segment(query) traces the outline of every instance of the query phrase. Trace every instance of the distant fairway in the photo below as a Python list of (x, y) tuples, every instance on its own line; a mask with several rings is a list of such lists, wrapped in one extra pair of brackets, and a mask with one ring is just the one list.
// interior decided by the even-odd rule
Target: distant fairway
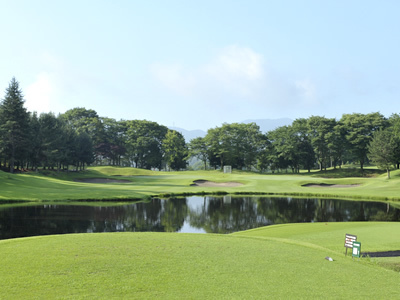
[(10, 200), (17, 201), (65, 201), (88, 200), (141, 200), (156, 196), (165, 198), (172, 195), (215, 194), (249, 194), (282, 195), (306, 197), (332, 197), (361, 200), (400, 201), (400, 170), (392, 171), (392, 179), (387, 180), (385, 175), (374, 170), (364, 173), (370, 177), (347, 177), (351, 176), (359, 176), (359, 171), (333, 170), (325, 173), (321, 172), (294, 174), (262, 174), (247, 172), (234, 172), (230, 174), (226, 174), (219, 171), (193, 171), (171, 172), (158, 172), (133, 168), (107, 167), (93, 167), (83, 172), (59, 172), (46, 170), (45, 174), (38, 174), (34, 172), (19, 174), (11, 174), (0, 171), (0, 201)]
[[(93, 299), (125, 298), (134, 299), (166, 298), (183, 299), (221, 299), (267, 298), (280, 299), (319, 298), (398, 299), (400, 292), (400, 273), (382, 267), (381, 263), (392, 269), (400, 264), (400, 258), (383, 259), (363, 258), (359, 260), (344, 256), (344, 234), (349, 233), (358, 235), (362, 245), (362, 251), (389, 250), (400, 249), (400, 223), (371, 223), (327, 223), (276, 225), (229, 235), (161, 233), (123, 233), (75, 234), (18, 239), (0, 241), (0, 254), (2, 261), (0, 272), (0, 282), (1, 298), (8, 299), (56, 298)], [(325, 261), (326, 255), (332, 257), (334, 262)]]

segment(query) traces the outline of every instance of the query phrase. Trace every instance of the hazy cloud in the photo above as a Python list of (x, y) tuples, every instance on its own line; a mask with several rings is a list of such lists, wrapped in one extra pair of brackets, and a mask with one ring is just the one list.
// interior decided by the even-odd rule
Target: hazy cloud
[[(109, 81), (101, 77), (97, 76), (96, 72), (90, 69), (86, 70), (77, 69), (78, 67), (60, 57), (45, 52), (38, 58), (42, 69), (36, 76), (33, 82), (28, 84), (25, 90), (25, 105), (29, 111), (35, 111), (39, 113), (45, 112), (64, 113), (66, 110), (84, 105), (90, 107), (101, 106), (98, 104), (109, 103), (109, 90), (116, 88), (108, 85)], [(84, 98), (84, 103), (81, 102)], [(101, 86), (101, 93), (99, 88)]]
[(184, 66), (180, 64), (153, 64), (150, 69), (153, 76), (165, 87), (171, 91), (182, 96), (188, 96), (185, 101), (190, 101), (190, 96), (196, 96), (201, 98), (203, 103), (207, 101), (215, 106), (226, 108), (227, 103), (234, 110), (246, 100), (248, 111), (254, 111), (255, 107), (271, 110), (278, 109), (284, 105), (292, 108), (317, 103), (317, 86), (311, 78), (295, 79), (291, 75), (274, 69), (270, 66), (266, 65), (264, 56), (247, 47), (232, 45), (220, 50), (218, 54), (206, 64), (190, 68)]
[(301, 79), (303, 80), (298, 80), (294, 83), (296, 88), (299, 95), (304, 101), (307, 104), (313, 104), (317, 101), (316, 88), (313, 82), (309, 79)]
[(149, 68), (154, 77), (160, 81), (164, 86), (173, 91), (179, 94), (184, 95), (190, 95), (194, 90), (197, 83), (197, 79), (192, 75), (189, 74), (181, 65), (177, 64), (165, 65), (167, 64), (154, 64)]
[(253, 90), (260, 84), (264, 77), (263, 56), (255, 52), (250, 48), (235, 46), (229, 46), (222, 50), (218, 57), (211, 63), (204, 67), (205, 72), (214, 80), (220, 83), (228, 92), (239, 93), (245, 96), (251, 95)]
[(226, 93), (244, 96), (250, 96), (257, 87), (261, 85), (264, 73), (263, 66), (263, 57), (249, 48), (236, 46), (228, 46), (220, 51), (216, 58), (205, 64), (190, 69), (180, 64), (168, 64), (156, 63), (150, 66), (150, 72), (163, 86), (176, 93), (187, 96), (196, 94), (197, 95), (207, 93), (211, 91), (217, 94)]

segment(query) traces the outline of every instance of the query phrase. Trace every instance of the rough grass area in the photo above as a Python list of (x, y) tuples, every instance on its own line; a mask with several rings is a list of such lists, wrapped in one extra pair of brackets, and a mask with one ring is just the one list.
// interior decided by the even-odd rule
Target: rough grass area
[[(326, 178), (326, 173), (320, 172), (293, 174), (262, 174), (246, 172), (234, 172), (230, 174), (225, 174), (219, 171), (158, 172), (131, 168), (105, 167), (95, 167), (83, 172), (59, 172), (46, 170), (45, 174), (32, 172), (21, 174), (12, 174), (0, 172), (0, 201), (12, 200), (17, 201), (63, 201), (86, 200), (140, 200), (155, 196), (163, 197), (181, 195), (208, 194), (249, 194), (282, 195), (309, 197), (333, 197), (363, 200), (385, 200), (396, 201), (400, 200), (400, 171), (392, 171), (392, 179), (388, 180), (385, 174), (381, 175), (374, 169), (375, 177), (344, 177), (343, 170), (330, 170), (330, 175), (335, 174), (340, 178)], [(192, 186), (199, 179), (217, 183), (212, 186)], [(82, 179), (102, 179), (102, 183), (94, 183), (82, 182)], [(232, 186), (223, 183), (234, 182), (242, 185)], [(321, 185), (318, 189), (311, 185)]]
[[(354, 259), (344, 256), (344, 233), (358, 234), (364, 250), (400, 248), (400, 223), (336, 223), (318, 224), (297, 224), (272, 226), (231, 235), (159, 233), (123, 233), (77, 234), (19, 239), (0, 241), (0, 254), (2, 261), (0, 272), (1, 299), (46, 299), (53, 298), (98, 299), (120, 298), (135, 299), (165, 298), (184, 299), (237, 299), (262, 298), (281, 299), (318, 298), (397, 299), (400, 292), (400, 274), (381, 267), (377, 261), (368, 258)], [(332, 257), (334, 262), (325, 260), (326, 255)]]

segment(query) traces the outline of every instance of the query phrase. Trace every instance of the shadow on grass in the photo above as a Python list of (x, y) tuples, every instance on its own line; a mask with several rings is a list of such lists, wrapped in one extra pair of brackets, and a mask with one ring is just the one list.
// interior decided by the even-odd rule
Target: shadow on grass
[(342, 169), (336, 168), (338, 169), (333, 169), (320, 171), (312, 173), (304, 173), (313, 177), (326, 178), (338, 178), (357, 177), (361, 177), (365, 178), (372, 177), (376, 177), (386, 173), (386, 171), (373, 168), (364, 168), (364, 170), (362, 170), (358, 168), (340, 168)]
[[(311, 173), (301, 169), (300, 173), (294, 173), (290, 170), (286, 171), (284, 170), (279, 172), (269, 173), (263, 173), (266, 175), (296, 175), (308, 177), (321, 178), (339, 178), (358, 177), (362, 178), (375, 177), (379, 176), (387, 172), (385, 170), (381, 170), (374, 168), (364, 168), (363, 172), (360, 168), (348, 168), (342, 167), (344, 168), (338, 168), (334, 169), (332, 168), (325, 170), (319, 171), (321, 170), (311, 170)], [(396, 176), (400, 176), (400, 173), (395, 175)], [(261, 174), (256, 172), (255, 172), (255, 174)]]

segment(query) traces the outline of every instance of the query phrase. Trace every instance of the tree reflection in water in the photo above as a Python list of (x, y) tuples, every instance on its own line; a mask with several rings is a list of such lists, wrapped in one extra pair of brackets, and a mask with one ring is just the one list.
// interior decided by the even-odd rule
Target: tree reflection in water
[(176, 232), (188, 232), (229, 233), (274, 224), (306, 222), (376, 221), (400, 221), (400, 210), (393, 207), (388, 203), (348, 201), (332, 199), (305, 199), (286, 197), (275, 198), (267, 197), (243, 197), (229, 196), (219, 197), (207, 196), (169, 199), (154, 199), (147, 203), (136, 203), (119, 206), (96, 207), (88, 206), (45, 205), (35, 206), (0, 206), (0, 239), (40, 235), (70, 233), (94, 232), (139, 231)]

